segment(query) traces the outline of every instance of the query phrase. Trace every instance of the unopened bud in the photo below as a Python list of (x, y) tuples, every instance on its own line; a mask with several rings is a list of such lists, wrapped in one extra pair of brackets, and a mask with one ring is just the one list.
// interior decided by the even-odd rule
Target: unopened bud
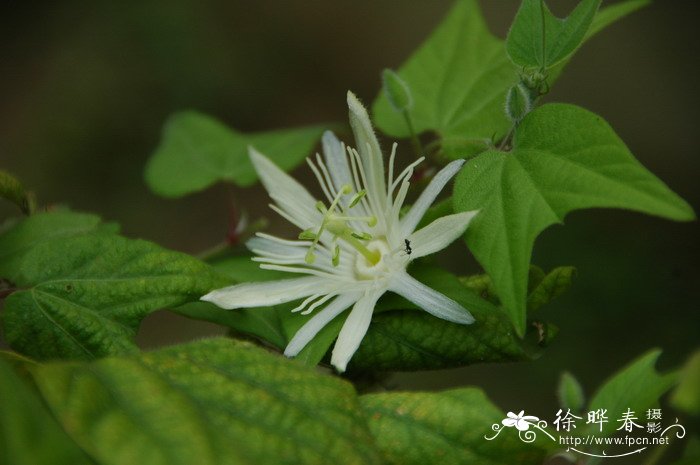
[(390, 69), (385, 69), (382, 73), (382, 77), (383, 89), (389, 102), (395, 111), (400, 112), (408, 111), (413, 106), (413, 101), (410, 89), (407, 84), (397, 73)]
[(529, 90), (521, 83), (513, 86), (509, 89), (506, 97), (505, 112), (509, 119), (514, 123), (519, 123), (531, 109), (532, 104)]

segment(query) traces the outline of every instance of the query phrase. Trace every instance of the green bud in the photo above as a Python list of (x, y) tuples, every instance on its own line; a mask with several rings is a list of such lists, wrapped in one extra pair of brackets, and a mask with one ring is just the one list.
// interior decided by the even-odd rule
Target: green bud
[(400, 112), (408, 111), (413, 106), (413, 101), (410, 89), (407, 84), (397, 73), (390, 69), (385, 69), (382, 73), (382, 77), (383, 89), (389, 102), (395, 111)]
[(322, 201), (318, 201), (315, 206), (316, 209), (321, 213), (325, 214), (326, 210), (326, 208), (323, 202)]
[(529, 89), (521, 83), (518, 84), (513, 86), (509, 90), (506, 97), (505, 112), (509, 119), (514, 123), (520, 122), (531, 109), (532, 104)]

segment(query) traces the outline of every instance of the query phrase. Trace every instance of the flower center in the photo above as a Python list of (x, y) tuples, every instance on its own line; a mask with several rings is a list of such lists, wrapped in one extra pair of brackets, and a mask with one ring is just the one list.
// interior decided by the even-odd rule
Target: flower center
[[(368, 241), (373, 238), (369, 233), (355, 231), (349, 225), (349, 221), (356, 221), (365, 222), (371, 227), (376, 224), (376, 218), (372, 216), (368, 217), (352, 216), (339, 204), (343, 195), (348, 195), (352, 193), (351, 185), (344, 185), (336, 195), (328, 208), (320, 200), (315, 206), (323, 215), (320, 227), (316, 230), (315, 228), (308, 229), (299, 234), (300, 239), (313, 241), (306, 255), (305, 261), (310, 264), (314, 262), (316, 257), (315, 250), (322, 235), (326, 231), (332, 234), (334, 243), (332, 258), (332, 266), (338, 266), (340, 257), (340, 246), (334, 242), (341, 239), (360, 253), (368, 263), (375, 265), (381, 260), (381, 254), (377, 251), (368, 248), (363, 241)], [(366, 193), (363, 189), (354, 195), (346, 208), (350, 209), (360, 202)]]
[(364, 255), (358, 254), (355, 259), (355, 274), (358, 279), (374, 279), (386, 273), (389, 269), (387, 261), (385, 259), (391, 252), (387, 242), (383, 239), (378, 239), (370, 242), (367, 246), (368, 250), (379, 257), (379, 259), (375, 261), (368, 260)]

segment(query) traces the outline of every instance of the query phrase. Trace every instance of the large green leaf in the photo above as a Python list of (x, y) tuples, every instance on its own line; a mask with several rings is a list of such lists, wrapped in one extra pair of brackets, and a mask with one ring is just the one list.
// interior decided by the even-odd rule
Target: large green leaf
[[(503, 136), (511, 126), (503, 108), (508, 89), (517, 82), (519, 69), (512, 64), (506, 53), (504, 42), (491, 34), (487, 28), (476, 0), (458, 0), (443, 21), (423, 44), (399, 69), (398, 73), (411, 90), (414, 102), (410, 112), (416, 132), (433, 131), (440, 135), (443, 152), (447, 157), (460, 158), (483, 149), (483, 144), (474, 141)], [(395, 137), (406, 137), (410, 134), (403, 115), (393, 110), (383, 91), (373, 103), (373, 112), (376, 124), (384, 132)], [(649, 0), (629, 0), (600, 9), (586, 35), (586, 40), (610, 24), (646, 4)], [(563, 61), (557, 69), (548, 74), (551, 85), (561, 71)]]
[(591, 399), (588, 410), (593, 411), (600, 409), (607, 409), (608, 422), (601, 425), (591, 424), (585, 429), (581, 431), (581, 435), (592, 432), (605, 435), (613, 435), (622, 424), (618, 421), (628, 409), (635, 413), (636, 417), (643, 420), (647, 409), (654, 407), (661, 396), (678, 382), (678, 372), (660, 374), (654, 369), (661, 350), (652, 350), (632, 362), (605, 382)]
[(517, 434), (506, 431), (493, 441), (487, 441), (484, 436), (492, 436), (491, 424), (499, 424), (505, 416), (478, 388), (462, 388), (438, 393), (425, 393), (419, 392), (370, 394), (361, 397), (361, 403), (378, 446), (388, 463), (399, 465), (421, 465), (435, 463), (446, 465), (500, 465), (506, 463), (514, 465), (541, 464), (551, 445), (544, 442), (549, 440), (542, 437), (532, 444), (526, 444), (519, 439)]
[(572, 105), (548, 104), (532, 112), (523, 120), (515, 134), (512, 152), (492, 151), (483, 153), (466, 164), (456, 180), (453, 196), (456, 211), (481, 210), (466, 232), (467, 243), (475, 256), (491, 277), (501, 302), (510, 314), (519, 333), (524, 332), (528, 270), (533, 244), (537, 235), (551, 224), (560, 223), (568, 212), (579, 209), (599, 207), (625, 208), (675, 220), (689, 220), (695, 218), (692, 208), (638, 162), (606, 122), (597, 115)]
[(149, 161), (145, 174), (147, 183), (155, 193), (168, 197), (177, 197), (201, 190), (221, 180), (230, 181), (240, 186), (250, 186), (258, 179), (248, 156), (248, 147), (253, 146), (266, 155), (282, 169), (289, 170), (298, 165), (311, 151), (323, 132), (325, 126), (314, 126), (249, 134), (245, 134), (231, 129), (209, 116), (191, 111), (174, 114), (165, 125), (160, 144)]
[(502, 362), (528, 359), (537, 354), (533, 347), (519, 338), (507, 316), (502, 310), (480, 297), (460, 283), (459, 279), (442, 269), (424, 267), (412, 270), (412, 274), (422, 282), (457, 301), (471, 312), (476, 321), (470, 325), (461, 325), (445, 321), (428, 314), (403, 299), (390, 295), (380, 304), (382, 311), (376, 312), (365, 338), (350, 363), (349, 370), (417, 370), (447, 368), (487, 362)]
[(23, 255), (15, 279), (17, 284), (28, 288), (11, 294), (6, 300), (2, 320), (5, 338), (16, 350), (39, 359), (64, 358), (93, 358), (111, 354), (128, 353), (138, 351), (132, 339), (141, 321), (147, 314), (161, 308), (195, 300), (213, 288), (224, 284), (226, 280), (207, 265), (185, 254), (166, 250), (146, 241), (128, 239), (115, 235), (89, 234), (61, 238), (37, 243)]
[(36, 382), (48, 405), (67, 432), (81, 447), (103, 465), (129, 465), (140, 463), (151, 465), (302, 464), (377, 464), (379, 460), (352, 386), (334, 377), (323, 375), (249, 344), (228, 339), (210, 339), (131, 357), (109, 358), (90, 363), (56, 363), (32, 368)]
[(118, 232), (118, 225), (111, 223), (101, 223), (100, 218), (94, 215), (74, 212), (63, 210), (39, 213), (18, 222), (14, 222), (5, 226), (0, 234), (0, 276), (12, 280), (20, 279), (19, 274), (23, 259), (33, 248), (51, 240), (63, 240), (73, 236), (98, 233), (113, 234)]
[[(507, 131), (509, 123), (503, 111), (506, 90), (517, 81), (517, 75), (505, 52), (503, 41), (490, 34), (475, 0), (458, 0), (444, 20), (426, 41), (400, 68), (398, 73), (411, 89), (414, 103), (410, 113), (417, 132), (436, 131), (448, 142), (453, 138), (458, 140), (487, 137)], [(392, 108), (383, 92), (372, 106), (377, 126), (386, 133), (398, 137), (407, 137), (409, 133), (402, 115)]]
[(558, 63), (566, 58), (576, 50), (584, 40), (602, 0), (582, 0), (567, 18), (560, 19), (553, 15), (543, 0), (523, 0), (509, 32), (506, 42), (507, 53), (516, 65), (527, 68), (532, 67), (546, 69)]
[(15, 373), (10, 364), (0, 358), (0, 463), (10, 465), (14, 464), (51, 465), (80, 465), (92, 463), (64, 432), (37, 395), (33, 387), (26, 383)]

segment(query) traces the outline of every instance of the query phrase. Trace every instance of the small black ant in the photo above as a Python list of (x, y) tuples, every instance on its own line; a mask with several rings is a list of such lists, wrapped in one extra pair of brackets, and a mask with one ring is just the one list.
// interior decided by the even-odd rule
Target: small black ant
[(410, 255), (412, 252), (411, 245), (410, 247), (410, 242), (408, 239), (404, 239), (405, 243), (405, 251), (407, 255)]

